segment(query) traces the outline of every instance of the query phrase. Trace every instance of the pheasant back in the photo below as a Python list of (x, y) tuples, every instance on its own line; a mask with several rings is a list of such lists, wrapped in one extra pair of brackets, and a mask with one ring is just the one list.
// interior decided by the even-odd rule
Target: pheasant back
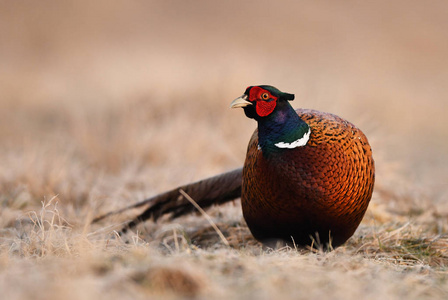
[(295, 110), (300, 118), (310, 126), (311, 132), (308, 142), (305, 146), (292, 149), (285, 149), (276, 155), (264, 156), (258, 144), (258, 131), (255, 131), (249, 143), (246, 159), (243, 170), (242, 199), (243, 215), (254, 237), (263, 242), (282, 240), (299, 245), (309, 245), (314, 241), (326, 247), (331, 240), (331, 246), (335, 247), (345, 242), (355, 231), (363, 217), (372, 195), (374, 180), (374, 164), (371, 147), (362, 131), (349, 122), (333, 114), (304, 109)]

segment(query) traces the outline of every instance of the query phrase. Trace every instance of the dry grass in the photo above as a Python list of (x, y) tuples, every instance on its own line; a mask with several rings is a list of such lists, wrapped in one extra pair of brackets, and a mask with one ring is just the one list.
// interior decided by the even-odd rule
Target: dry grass
[[(246, 299), (299, 299), (322, 298), (345, 299), (401, 299), (446, 298), (448, 294), (448, 221), (447, 188), (448, 123), (446, 117), (448, 54), (445, 2), (381, 1), (366, 5), (352, 0), (344, 4), (321, 1), (305, 3), (283, 1), (262, 6), (239, 2), (224, 4), (145, 3), (80, 1), (70, 6), (61, 2), (44, 1), (39, 4), (14, 2), (0, 4), (0, 221), (0, 290), (2, 299), (145, 299), (149, 298)], [(296, 94), (295, 106), (335, 112), (360, 126), (372, 142), (377, 168), (377, 183), (372, 202), (361, 226), (346, 244), (329, 253), (286, 248), (275, 250), (263, 249), (251, 236), (242, 218), (238, 201), (206, 211), (230, 245), (225, 245), (206, 218), (197, 213), (169, 223), (165, 218), (156, 224), (148, 222), (121, 238), (114, 231), (127, 216), (117, 216), (90, 227), (91, 218), (181, 184), (240, 166), (244, 160), (246, 143), (256, 125), (239, 111), (229, 111), (228, 104), (250, 84), (269, 83)]]

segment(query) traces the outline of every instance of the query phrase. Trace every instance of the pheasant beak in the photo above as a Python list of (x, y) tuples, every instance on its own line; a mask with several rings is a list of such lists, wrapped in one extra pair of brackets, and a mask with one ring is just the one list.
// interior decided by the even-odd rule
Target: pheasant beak
[(230, 108), (238, 108), (247, 106), (252, 104), (251, 102), (247, 101), (248, 97), (248, 96), (244, 94), (244, 95), (241, 96), (232, 101), (231, 105), (230, 103)]

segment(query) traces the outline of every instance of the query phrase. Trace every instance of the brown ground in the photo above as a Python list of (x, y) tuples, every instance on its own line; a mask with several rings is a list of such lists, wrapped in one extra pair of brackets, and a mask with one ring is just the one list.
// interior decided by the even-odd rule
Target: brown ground
[[(248, 2), (172, 1), (146, 2), (81, 0), (70, 3), (55, 1), (2, 1), (0, 7), (0, 299), (144, 299), (151, 298), (246, 299), (403, 299), (446, 298), (448, 294), (448, 206), (447, 202), (448, 104), (448, 1), (302, 1)], [(292, 106), (317, 109), (335, 113), (358, 125), (367, 134), (373, 148), (377, 167), (377, 184), (369, 210), (357, 233), (343, 246), (329, 253), (289, 249), (265, 250), (251, 238), (237, 202), (207, 211), (231, 244), (225, 247), (203, 216), (194, 214), (174, 221), (149, 222), (121, 239), (113, 232), (126, 217), (111, 218), (95, 226), (87, 225), (94, 216), (135, 202), (172, 187), (243, 165), (247, 142), (256, 124), (239, 110), (229, 110), (229, 103), (249, 85), (270, 84), (297, 95)]]

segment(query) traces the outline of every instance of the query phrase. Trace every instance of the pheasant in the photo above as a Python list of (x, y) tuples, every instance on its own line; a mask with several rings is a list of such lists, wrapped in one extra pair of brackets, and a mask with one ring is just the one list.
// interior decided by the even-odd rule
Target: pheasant
[(293, 245), (302, 247), (319, 244), (328, 249), (339, 246), (352, 236), (363, 218), (373, 192), (375, 173), (371, 147), (362, 131), (349, 122), (333, 114), (307, 109), (293, 109), (289, 102), (295, 99), (293, 94), (284, 93), (271, 85), (249, 86), (243, 95), (231, 103), (231, 108), (243, 108), (246, 116), (257, 121), (258, 125), (249, 142), (244, 167), (190, 184), (185, 185), (96, 219), (97, 221), (108, 215), (121, 212), (128, 209), (149, 205), (145, 211), (131, 221), (123, 228), (123, 232), (152, 217), (156, 221), (160, 216), (171, 213), (172, 218), (184, 215), (195, 208), (179, 193), (180, 188), (190, 196), (203, 208), (222, 203), (241, 197), (242, 212), (245, 220), (253, 236), (264, 244), (271, 245), (280, 241)]

